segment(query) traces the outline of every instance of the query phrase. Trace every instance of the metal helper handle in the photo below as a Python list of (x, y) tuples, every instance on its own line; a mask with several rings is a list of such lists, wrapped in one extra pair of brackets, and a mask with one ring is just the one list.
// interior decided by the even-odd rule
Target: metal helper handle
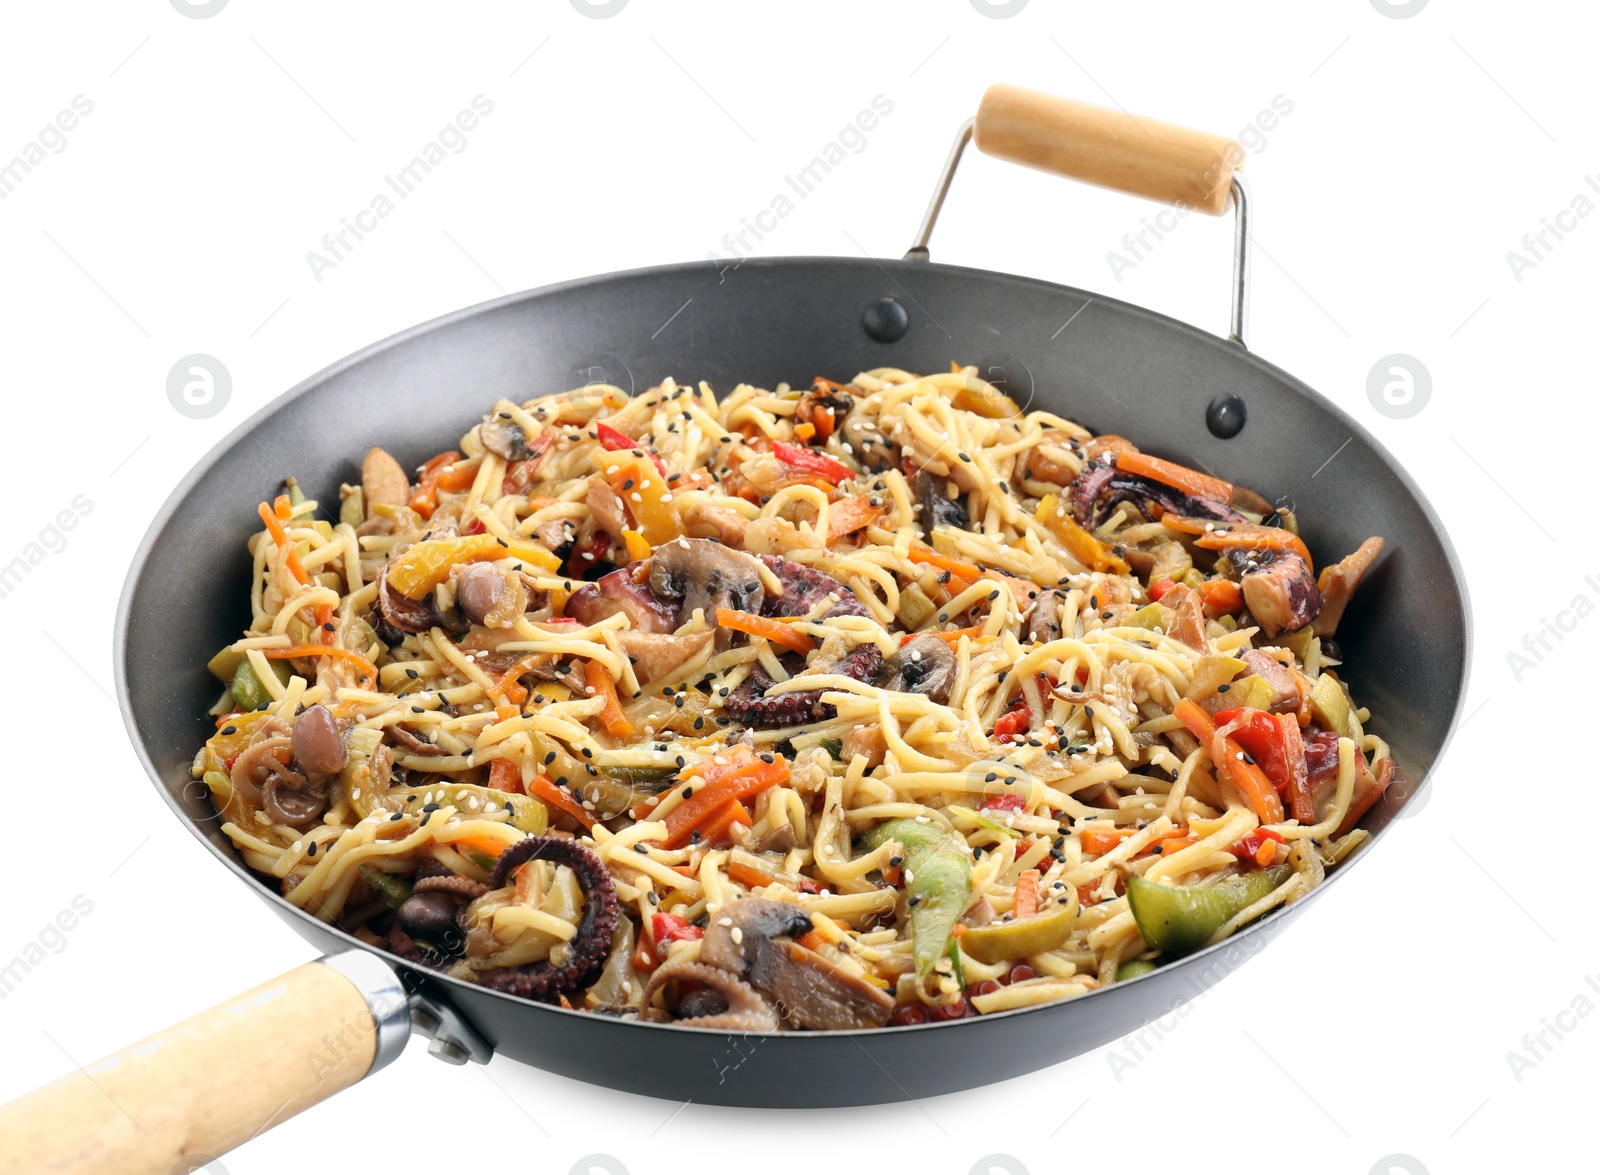
[(1249, 268), (1248, 192), (1239, 169), (1245, 152), (1235, 140), (1009, 85), (995, 84), (986, 91), (976, 116), (960, 127), (914, 243), (905, 256), (909, 260), (929, 260), (929, 240), (965, 148), (971, 141), (986, 154), (1068, 178), (1213, 215), (1222, 215), (1231, 206), (1235, 213), (1233, 280), (1230, 341), (1245, 347)]

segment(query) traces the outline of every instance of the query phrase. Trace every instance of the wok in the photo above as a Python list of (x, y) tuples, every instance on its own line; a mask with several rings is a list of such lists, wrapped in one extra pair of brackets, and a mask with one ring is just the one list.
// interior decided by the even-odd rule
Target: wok
[[(1015, 1076), (1115, 1040), (1197, 994), (1252, 955), (1340, 881), (1348, 862), (1308, 898), (1185, 960), (1069, 1002), (920, 1027), (747, 1036), (622, 1020), (537, 1004), (410, 966), (293, 907), (241, 863), (189, 769), (217, 689), (204, 664), (244, 623), (254, 505), (289, 473), (325, 502), (357, 474), (359, 453), (378, 443), (413, 467), (466, 427), (486, 403), (602, 381), (640, 392), (669, 373), (726, 390), (744, 379), (768, 386), (884, 366), (927, 372), (971, 360), (1015, 398), (1134, 439), (1147, 450), (1260, 488), (1297, 504), (1319, 565), (1381, 533), (1389, 546), (1340, 627), (1351, 684), (1405, 773), (1364, 823), (1380, 840), (1443, 751), (1463, 698), (1470, 624), (1460, 568), (1437, 518), (1404, 469), (1350, 416), (1244, 347), (1248, 238), (1239, 148), (1229, 140), (997, 85), (957, 138), (914, 248), (905, 260), (798, 258), (676, 265), (594, 277), (501, 298), (411, 329), (338, 362), (268, 405), (207, 454), (165, 503), (134, 560), (120, 604), (115, 633), (119, 703), (139, 756), (173, 811), (239, 881), (328, 957), (294, 971), (112, 1059), (95, 1083), (79, 1072), (0, 1111), (0, 1171), (166, 1171), (184, 1150), (219, 1153), (387, 1064), (416, 1029), (443, 1060), (484, 1062), (493, 1051), (588, 1082), (634, 1092), (736, 1106), (841, 1106), (926, 1097)], [(1135, 194), (1236, 218), (1232, 334), (1223, 339), (1135, 306), (1038, 280), (928, 262), (928, 236), (968, 139), (989, 154)], [(203, 590), (204, 598), (242, 603), (208, 610), (176, 606)], [(186, 1092), (203, 1079), (213, 1088), (203, 1113)]]

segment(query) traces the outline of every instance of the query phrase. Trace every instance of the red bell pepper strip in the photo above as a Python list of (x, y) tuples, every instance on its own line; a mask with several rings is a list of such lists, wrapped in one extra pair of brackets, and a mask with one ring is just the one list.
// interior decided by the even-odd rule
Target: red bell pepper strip
[(1218, 738), (1219, 725), (1191, 699), (1182, 699), (1174, 709), (1174, 713), (1193, 736), (1211, 751), (1214, 765), (1241, 792), (1262, 824), (1280, 823), (1284, 816), (1282, 801), (1273, 784), (1258, 766), (1246, 760), (1244, 750), (1234, 738)]
[(848, 467), (818, 452), (783, 442), (774, 442), (772, 448), (774, 455), (786, 465), (801, 472), (818, 474), (833, 484), (851, 480), (856, 476)]
[(1270, 829), (1257, 828), (1229, 846), (1228, 851), (1238, 858), (1241, 862), (1252, 863), (1264, 868), (1271, 863), (1276, 854), (1276, 846), (1285, 842), (1282, 835)]
[(1029, 730), (1032, 716), (1028, 706), (1024, 703), (1019, 706), (1015, 706), (1004, 714), (995, 724), (993, 736), (996, 741), (1006, 741)]
[(608, 425), (601, 423), (596, 424), (596, 437), (607, 451), (638, 451), (647, 453), (663, 477), (666, 477), (666, 469), (662, 460), (654, 453), (646, 449), (638, 442)]

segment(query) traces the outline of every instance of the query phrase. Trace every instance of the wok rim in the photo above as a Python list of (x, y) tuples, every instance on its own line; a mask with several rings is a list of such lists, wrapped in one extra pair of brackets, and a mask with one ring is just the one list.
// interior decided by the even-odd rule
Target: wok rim
[[(1231, 936), (1134, 978), (1072, 998), (956, 1020), (852, 1030), (775, 1031), (750, 1034), (766, 1040), (873, 1037), (975, 1025), (1075, 1006), (1110, 989), (1171, 977), (1260, 933), (1263, 949), (1283, 924), (1352, 869), (1391, 830), (1442, 762), (1460, 726), (1471, 677), (1474, 623), (1466, 577), (1448, 530), (1407, 469), (1369, 430), (1335, 402), (1250, 349), (1157, 311), (1073, 286), (999, 271), (925, 261), (828, 256), (743, 258), (736, 267), (772, 270), (845, 265), (916, 273), (943, 270), (958, 279), (974, 277), (1080, 297), (1170, 331), (1176, 331), (1264, 371), (1289, 390), (1327, 412), (1372, 449), (1418, 507), (1439, 542), (1461, 610), (1463, 638), (1461, 666), (1450, 720), (1429, 768), (1420, 773), (1400, 809), (1351, 856), (1330, 869), (1322, 882), (1293, 905), (1281, 905)], [(526, 300), (608, 283), (626, 284), (648, 278), (719, 268), (716, 262), (697, 261), (661, 264), (580, 277), (507, 294), (444, 313), (392, 334), (334, 361), (268, 401), (212, 445), (175, 486), (152, 519), (133, 556), (118, 599), (113, 632), (113, 664), (119, 712), (139, 762), (163, 802), (208, 852), (278, 912), (293, 919), (296, 933), (311, 942), (314, 934), (332, 934), (347, 947), (376, 954), (403, 979), (409, 973), (426, 975), (430, 983), (503, 1000), (514, 1010), (544, 1012), (593, 1020), (596, 1013), (539, 1003), (415, 965), (293, 905), (204, 833), (178, 804), (148, 752), (133, 712), (128, 679), (128, 640), (133, 597), (154, 546), (202, 478), (240, 442), (289, 404), (346, 370), (440, 328)], [(727, 1030), (636, 1020), (618, 1021), (636, 1028), (727, 1037)], [(1211, 985), (1190, 986), (1191, 998)]]

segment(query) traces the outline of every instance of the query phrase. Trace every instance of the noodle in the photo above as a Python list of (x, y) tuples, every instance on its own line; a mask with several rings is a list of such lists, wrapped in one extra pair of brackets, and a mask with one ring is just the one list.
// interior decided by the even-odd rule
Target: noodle
[[(422, 966), (567, 1006), (716, 1026), (859, 1027), (984, 1015), (1079, 996), (1161, 964), (1303, 896), (1365, 838), (1355, 823), (1383, 794), (1394, 764), (1339, 678), (1330, 622), (1382, 546), (1377, 539), (1315, 581), (1291, 515), (1252, 493), (1039, 410), (1025, 413), (970, 367), (924, 377), (887, 367), (805, 389), (663, 384), (636, 398), (604, 386), (498, 404), (450, 450), (410, 473), (373, 449), (332, 511), (287, 484), (251, 540), (250, 626), (210, 664), (226, 686), (195, 764), (244, 860), (298, 906)], [(821, 1010), (776, 994), (772, 973), (790, 965), (834, 994)]]

